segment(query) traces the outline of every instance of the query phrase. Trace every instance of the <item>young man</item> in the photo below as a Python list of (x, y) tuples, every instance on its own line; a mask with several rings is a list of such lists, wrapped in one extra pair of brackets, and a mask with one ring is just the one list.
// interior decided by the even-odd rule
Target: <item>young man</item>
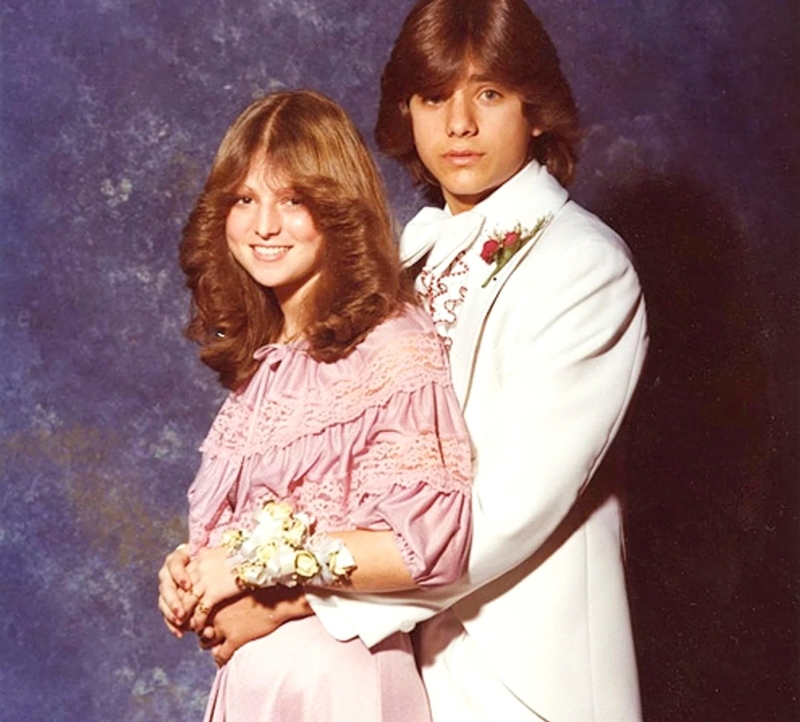
[[(641, 290), (626, 246), (610, 228), (568, 199), (565, 188), (574, 169), (578, 114), (551, 40), (523, 0), (420, 0), (406, 19), (384, 73), (376, 136), (382, 151), (404, 164), (431, 201), (444, 201), (444, 210), (426, 208), (406, 227), (400, 248), (405, 259), (418, 270), (417, 288), (450, 352), (454, 384), (463, 407), (475, 451), (474, 536), (468, 575), (444, 593), (371, 597), (344, 595), (308, 598), (327, 630), (340, 639), (360, 636), (370, 647), (396, 630), (416, 629), (418, 655), (435, 722), (635, 722), (641, 718), (635, 661), (624, 581), (620, 507), (613, 475), (602, 463), (631, 399), (646, 351), (646, 320)], [(232, 610), (224, 656), (247, 637)], [(268, 614), (283, 613), (261, 608), (261, 634), (269, 630)], [(256, 636), (257, 614), (251, 614), (249, 636)]]
[(441, 599), (420, 595), (395, 606), (340, 597), (311, 605), (330, 630), (346, 637), (342, 618), (370, 645), (395, 629), (418, 625), (418, 652), (435, 722), (519, 721), (628, 722), (641, 717), (623, 569), (620, 506), (609, 472), (596, 473), (620, 425), (638, 379), (646, 348), (645, 312), (640, 287), (626, 246), (610, 228), (568, 199), (564, 186), (572, 177), (578, 133), (576, 108), (550, 38), (523, 0), (422, 0), (413, 8), (400, 33), (382, 79), (382, 95), (376, 135), (382, 151), (403, 163), (432, 200), (444, 199), (445, 210), (426, 208), (405, 229), (400, 249), (408, 262), (422, 264), (416, 286), (450, 349), (453, 377), (475, 449), (474, 536), (468, 575)]

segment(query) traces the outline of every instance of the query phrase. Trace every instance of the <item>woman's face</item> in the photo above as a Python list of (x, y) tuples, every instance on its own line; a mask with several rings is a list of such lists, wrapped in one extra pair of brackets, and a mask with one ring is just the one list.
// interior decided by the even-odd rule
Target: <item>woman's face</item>
[(245, 179), (236, 190), (237, 199), (229, 211), (226, 223), (226, 235), (228, 247), (236, 260), (255, 281), (264, 287), (272, 289), (287, 319), (300, 305), (320, 276), (323, 238), (316, 228), (309, 210), (293, 196), (291, 189), (268, 178), (266, 162), (254, 160)]

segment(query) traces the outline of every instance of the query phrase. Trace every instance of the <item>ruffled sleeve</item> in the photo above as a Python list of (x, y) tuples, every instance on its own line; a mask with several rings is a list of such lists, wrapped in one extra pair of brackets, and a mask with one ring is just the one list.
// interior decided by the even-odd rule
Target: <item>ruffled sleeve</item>
[(415, 309), (411, 318), (417, 326), (411, 333), (382, 334), (386, 342), (377, 347), (369, 368), (379, 369), (395, 389), (374, 413), (368, 441), (354, 461), (352, 487), (359, 497), (349, 519), (356, 528), (391, 529), (409, 571), (417, 584), (424, 587), (453, 583), (465, 569), (471, 537), (470, 495), (471, 479), (471, 453), (465, 425), (451, 385), (446, 355), (430, 321)]
[(454, 582), (465, 572), (471, 536), (470, 498), (462, 494), (439, 492), (422, 483), (414, 487), (397, 487), (379, 496), (370, 499), (353, 514), (354, 527), (360, 528), (392, 530), (398, 548), (411, 576), (419, 587), (443, 586)]

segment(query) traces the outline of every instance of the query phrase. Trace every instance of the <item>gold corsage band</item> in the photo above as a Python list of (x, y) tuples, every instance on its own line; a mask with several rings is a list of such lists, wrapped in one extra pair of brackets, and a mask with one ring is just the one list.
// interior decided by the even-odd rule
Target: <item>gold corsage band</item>
[(333, 586), (346, 582), (357, 565), (344, 543), (321, 532), (314, 532), (314, 519), (304, 512), (295, 513), (291, 504), (269, 500), (253, 514), (255, 525), (251, 531), (231, 530), (225, 532), (222, 543), (227, 548), (239, 585), (247, 590), (280, 584), (289, 587), (299, 585)]

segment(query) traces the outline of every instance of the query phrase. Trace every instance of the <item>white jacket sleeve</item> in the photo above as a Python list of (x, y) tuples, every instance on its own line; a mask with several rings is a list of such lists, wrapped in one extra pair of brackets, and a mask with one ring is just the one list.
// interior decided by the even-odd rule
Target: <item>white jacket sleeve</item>
[(646, 347), (646, 319), (640, 286), (626, 247), (612, 231), (587, 214), (577, 213), (545, 235), (509, 278), (485, 322), (465, 409), (466, 419), (476, 452), (476, 472), (473, 490), (473, 541), (468, 572), (457, 584), (442, 590), (391, 595), (343, 595), (311, 599), (311, 604), (324, 626), (340, 639), (358, 635), (370, 646), (396, 631), (409, 631), (417, 624), (515, 567), (539, 549), (569, 512), (594, 473), (619, 428), (640, 373)]

